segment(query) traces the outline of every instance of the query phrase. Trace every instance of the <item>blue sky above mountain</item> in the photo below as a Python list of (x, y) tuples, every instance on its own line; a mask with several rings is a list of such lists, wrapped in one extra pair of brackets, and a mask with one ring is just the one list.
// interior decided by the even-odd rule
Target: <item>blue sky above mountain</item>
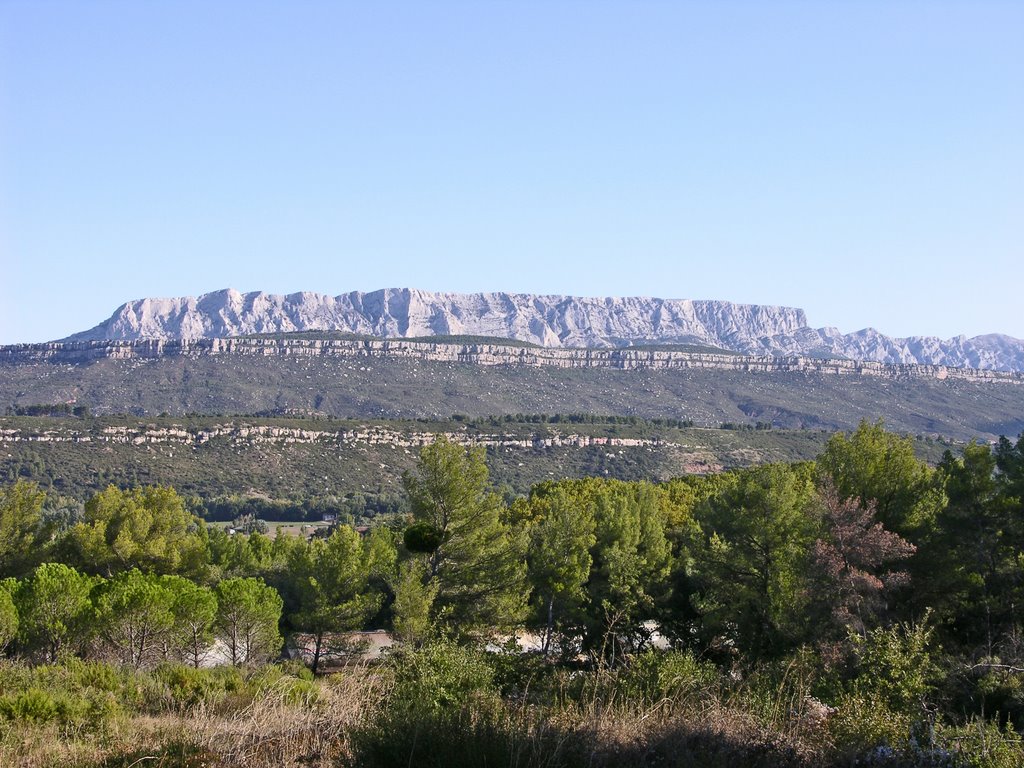
[(1024, 279), (1024, 49), (1019, 44), (1024, 5), (1008, 2), (618, 2), (432, 3), (72, 2), (15, 2), (0, 6), (0, 342), (39, 341), (75, 333), (130, 298), (200, 294), (230, 284), (244, 291), (340, 293), (399, 285), (454, 292), (497, 291), (594, 296), (661, 296), (803, 307), (812, 326), (836, 326), (846, 334), (871, 325), (891, 336), (1002, 333), (1024, 338), (1018, 293)]

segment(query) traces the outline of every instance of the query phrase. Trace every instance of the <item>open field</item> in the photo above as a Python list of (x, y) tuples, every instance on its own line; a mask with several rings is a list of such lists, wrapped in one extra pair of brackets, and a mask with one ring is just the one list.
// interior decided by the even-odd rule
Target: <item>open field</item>
[[(267, 535), (272, 538), (281, 535), (300, 537), (308, 537), (317, 530), (327, 531), (330, 527), (329, 523), (312, 521), (304, 523), (298, 523), (286, 520), (261, 520), (267, 527)], [(213, 521), (208, 524), (227, 530), (233, 527), (232, 521)]]

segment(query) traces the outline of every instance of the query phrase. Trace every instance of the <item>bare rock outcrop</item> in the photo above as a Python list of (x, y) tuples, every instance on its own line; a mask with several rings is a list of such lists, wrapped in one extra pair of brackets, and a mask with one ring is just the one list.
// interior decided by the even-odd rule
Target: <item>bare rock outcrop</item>
[(83, 364), (105, 359), (124, 360), (152, 360), (169, 357), (243, 356), (308, 358), (315, 357), (350, 359), (386, 358), (492, 366), (516, 366), (570, 368), (607, 368), (625, 370), (674, 370), (695, 369), (737, 371), (747, 373), (813, 373), (897, 379), (925, 379), (1024, 383), (1024, 373), (930, 364), (904, 363), (894, 364), (800, 355), (746, 355), (638, 347), (592, 349), (505, 345), (494, 343), (449, 343), (400, 339), (365, 339), (245, 338), (141, 339), (126, 341), (73, 341), (1, 346), (0, 364)]

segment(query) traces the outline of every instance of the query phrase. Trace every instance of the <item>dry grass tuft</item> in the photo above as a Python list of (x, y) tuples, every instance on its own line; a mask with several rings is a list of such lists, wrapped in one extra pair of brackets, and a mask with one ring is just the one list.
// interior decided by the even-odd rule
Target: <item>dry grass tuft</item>
[(353, 725), (380, 701), (379, 680), (374, 675), (357, 672), (322, 681), (315, 697), (305, 696), (296, 701), (285, 686), (273, 687), (239, 711), (223, 714), (198, 706), (185, 714), (137, 715), (112, 721), (101, 733), (73, 732), (53, 726), (26, 725), (9, 728), (0, 738), (0, 767), (39, 768), (211, 768), (243, 766), (247, 768), (282, 768), (286, 767), (327, 768), (346, 758), (351, 750), (348, 735)]
[(375, 709), (381, 697), (379, 678), (374, 675), (358, 672), (330, 679), (322, 686), (316, 701), (306, 698), (297, 703), (291, 701), (285, 692), (270, 691), (230, 718), (211, 721), (204, 732), (201, 746), (211, 754), (216, 754), (227, 765), (242, 765), (257, 768), (276, 766), (330, 766), (350, 753), (349, 734), (352, 728), (367, 712)]

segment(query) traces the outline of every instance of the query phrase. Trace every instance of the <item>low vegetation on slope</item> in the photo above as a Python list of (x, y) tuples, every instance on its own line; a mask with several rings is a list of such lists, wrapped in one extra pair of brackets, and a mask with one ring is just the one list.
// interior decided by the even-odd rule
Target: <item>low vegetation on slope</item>
[[(0, 417), (0, 481), (27, 479), (79, 502), (108, 485), (165, 484), (208, 502), (224, 498), (277, 500), (278, 511), (262, 515), (272, 519), (303, 520), (340, 507), (359, 516), (368, 499), (371, 509), (389, 505), (399, 489), (401, 474), (412, 467), (420, 445), (440, 433), (466, 444), (485, 445), (491, 478), (505, 494), (526, 493), (533, 484), (549, 479), (597, 477), (627, 480), (664, 480), (686, 474), (700, 474), (770, 462), (809, 460), (819, 454), (830, 434), (817, 430), (764, 429), (752, 424), (727, 424), (708, 429), (626, 417), (520, 415), (498, 418), (401, 421), (265, 417), (62, 417), (28, 416)], [(937, 463), (947, 442), (921, 438), (914, 445), (922, 459)]]
[(630, 370), (481, 365), (388, 358), (351, 359), (291, 356), (249, 356), (223, 354), (192, 357), (174, 356), (148, 360), (102, 359), (85, 365), (43, 362), (0, 365), (0, 407), (72, 403), (100, 414), (123, 413), (152, 417), (164, 412), (179, 416), (189, 413), (224, 414), (280, 412), (289, 409), (347, 418), (443, 418), (458, 412), (472, 417), (521, 413), (591, 413), (691, 421), (700, 426), (762, 421), (784, 429), (853, 429), (861, 420), (882, 418), (894, 429), (912, 434), (942, 435), (958, 439), (994, 439), (1001, 434), (1016, 434), (1024, 428), (1024, 385), (929, 379), (893, 379), (800, 372), (753, 373), (721, 370)]

